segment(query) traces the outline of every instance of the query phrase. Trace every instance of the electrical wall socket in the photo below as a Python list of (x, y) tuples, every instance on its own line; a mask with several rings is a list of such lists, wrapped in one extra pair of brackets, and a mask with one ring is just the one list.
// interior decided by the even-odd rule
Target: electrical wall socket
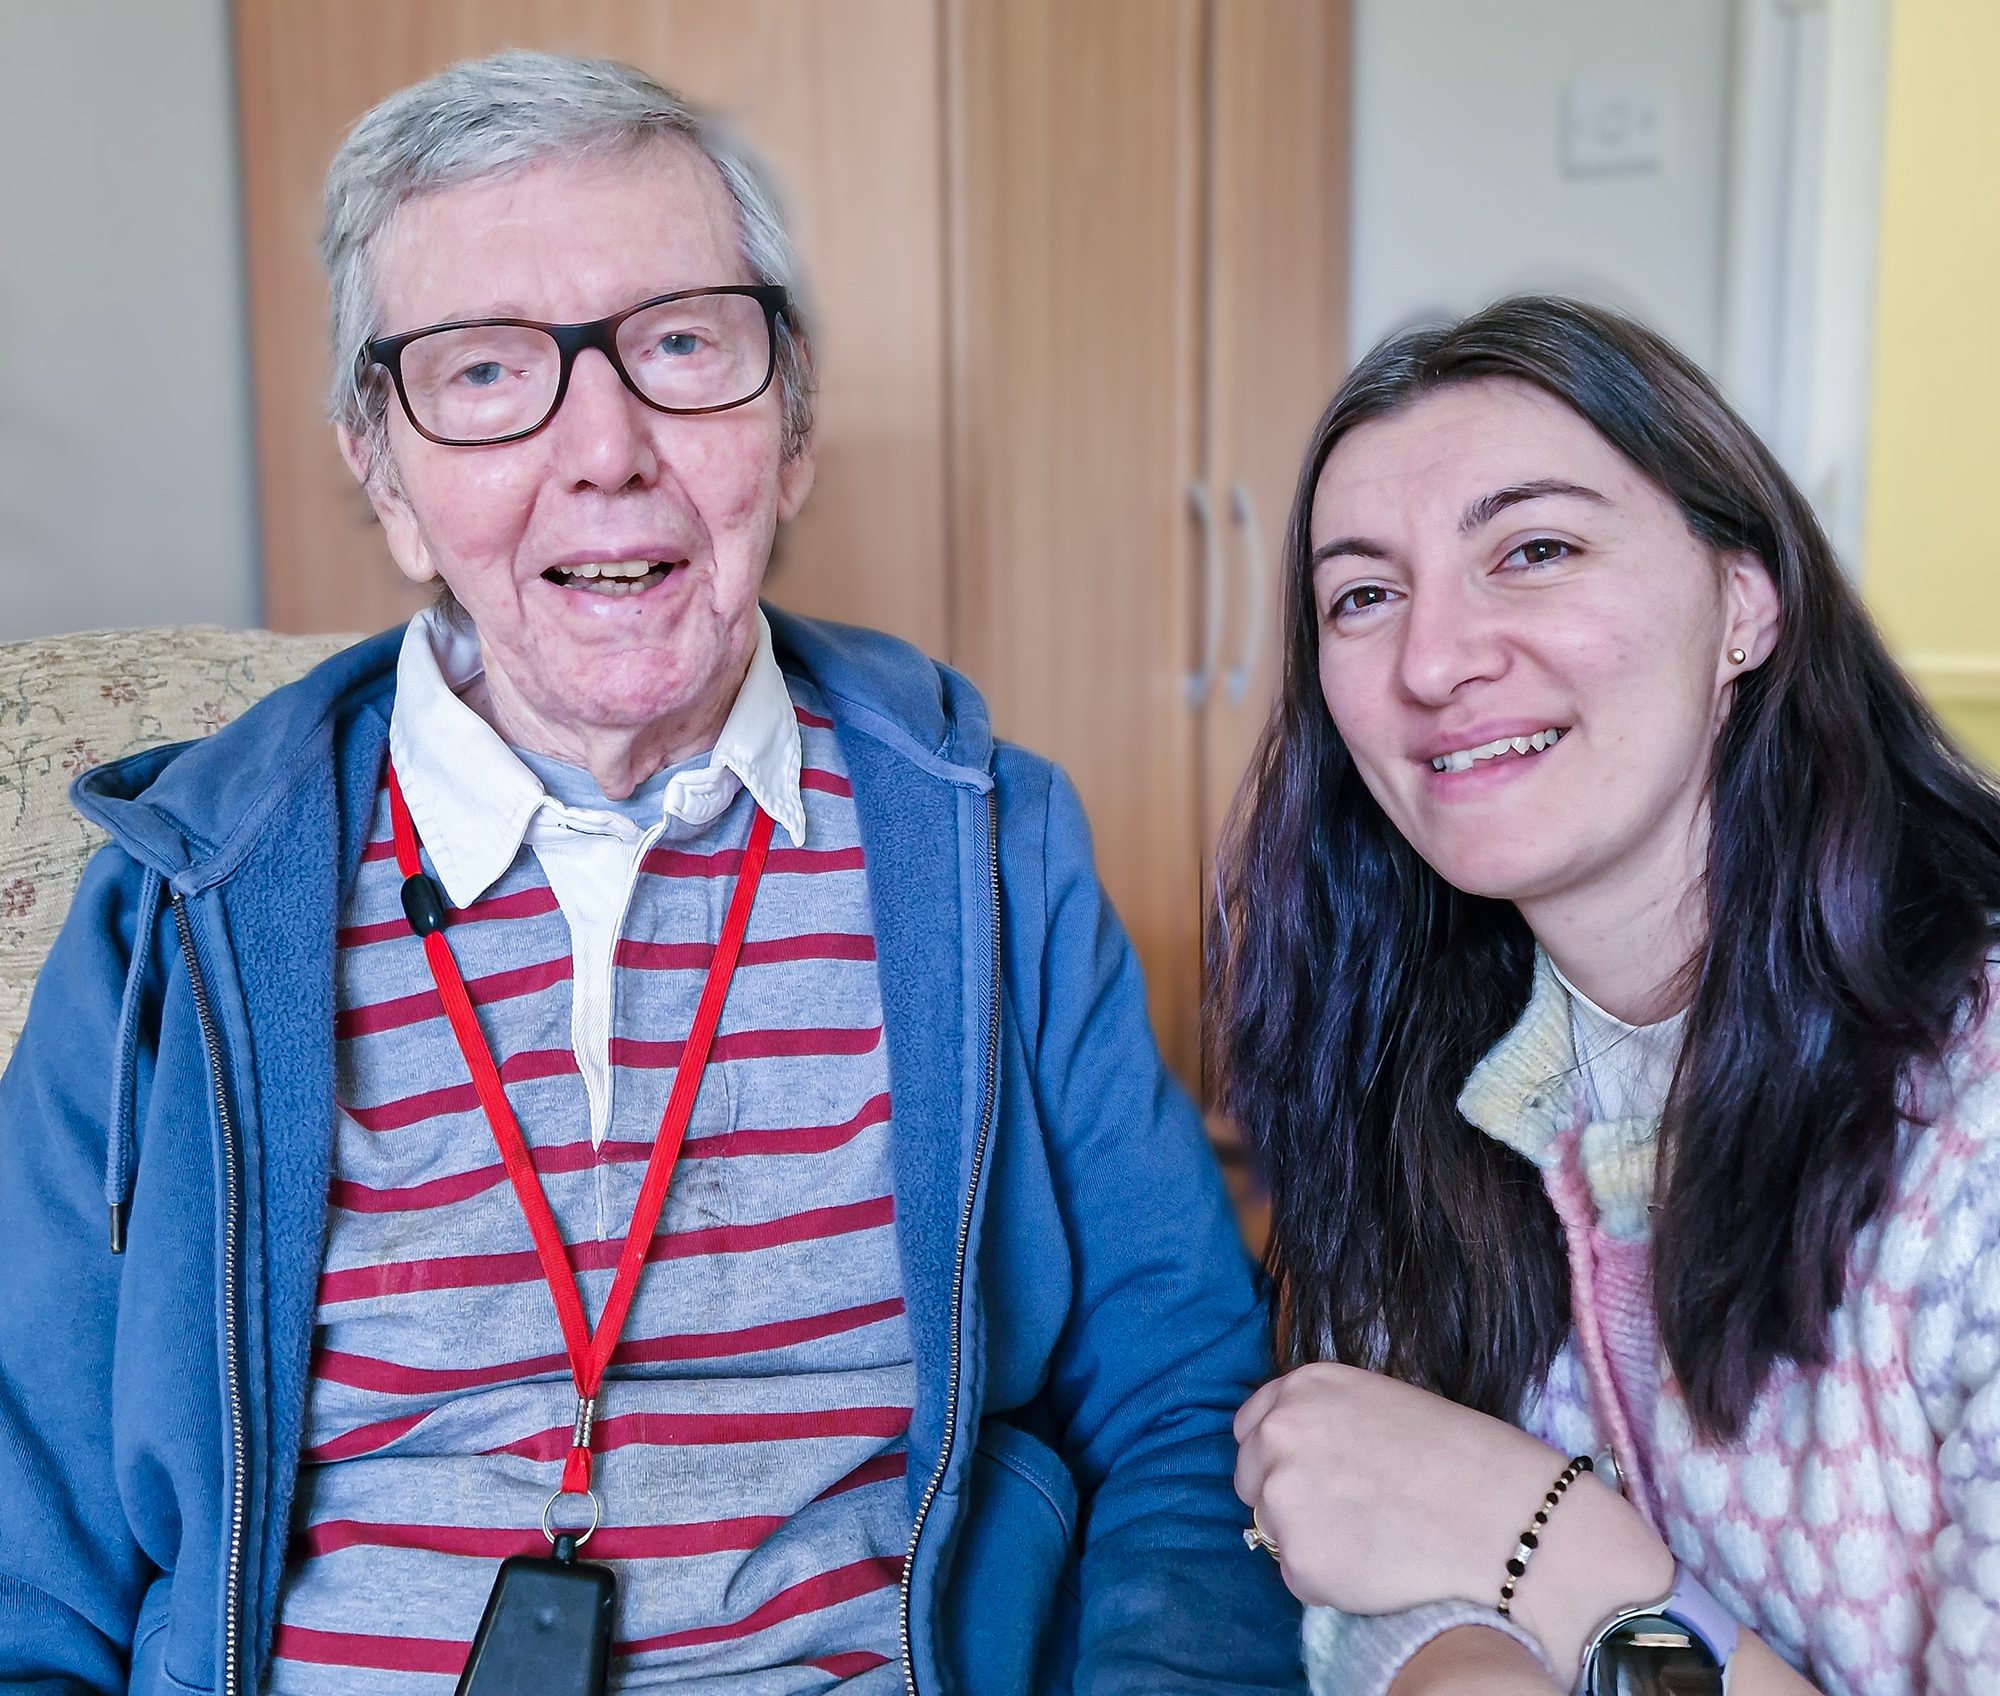
[(1564, 91), (1562, 138), (1562, 168), (1566, 175), (1577, 176), (1658, 171), (1663, 163), (1664, 102), (1658, 86), (1645, 78), (1591, 75), (1574, 79)]

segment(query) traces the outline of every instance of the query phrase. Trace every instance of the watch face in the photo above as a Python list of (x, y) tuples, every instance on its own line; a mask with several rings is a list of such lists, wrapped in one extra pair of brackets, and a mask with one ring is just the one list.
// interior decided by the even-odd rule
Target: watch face
[(1721, 1696), (1724, 1687), (1722, 1669), (1706, 1645), (1684, 1626), (1662, 1613), (1631, 1617), (1615, 1625), (1595, 1646), (1587, 1687), (1590, 1696)]

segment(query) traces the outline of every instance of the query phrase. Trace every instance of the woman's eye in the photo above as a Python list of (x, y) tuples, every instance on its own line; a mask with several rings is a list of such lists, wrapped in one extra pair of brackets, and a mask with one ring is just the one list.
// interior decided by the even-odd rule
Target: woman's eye
[(500, 362), (488, 360), (468, 365), (460, 374), (460, 381), (476, 387), (486, 387), (495, 385), (505, 373)]
[(1388, 600), (1390, 592), (1385, 586), (1374, 584), (1362, 584), (1346, 590), (1331, 603), (1330, 616), (1337, 619), (1383, 604)]
[(687, 357), (697, 352), (700, 345), (699, 337), (691, 332), (674, 332), (662, 335), (657, 342), (658, 351), (674, 357)]
[(1502, 563), (1532, 566), (1547, 564), (1567, 557), (1574, 551), (1569, 544), (1552, 538), (1535, 538), (1523, 543), (1510, 552)]

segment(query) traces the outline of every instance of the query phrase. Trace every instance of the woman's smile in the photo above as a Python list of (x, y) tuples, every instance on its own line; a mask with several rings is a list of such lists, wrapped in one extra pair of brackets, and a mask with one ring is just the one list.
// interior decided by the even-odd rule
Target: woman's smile
[(1569, 733), (1566, 726), (1547, 724), (1529, 731), (1517, 729), (1487, 730), (1482, 727), (1442, 739), (1449, 743), (1444, 749), (1418, 756), (1441, 781), (1435, 786), (1440, 794), (1467, 794), (1466, 781), (1499, 774), (1509, 777), (1520, 773)]

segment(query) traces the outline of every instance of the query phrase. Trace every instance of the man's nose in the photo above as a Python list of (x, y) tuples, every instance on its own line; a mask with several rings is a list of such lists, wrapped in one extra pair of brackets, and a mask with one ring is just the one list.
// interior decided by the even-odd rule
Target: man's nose
[(652, 483), (659, 473), (658, 457), (649, 426), (656, 415), (627, 388), (606, 356), (599, 349), (587, 348), (578, 353), (561, 407), (549, 426), (554, 439), (559, 469), (575, 489), (593, 488), (609, 493)]
[(1447, 581), (1428, 584), (1412, 592), (1402, 624), (1402, 643), (1399, 659), (1399, 681), (1410, 696), (1427, 704), (1444, 705), (1465, 683), (1496, 678), (1505, 668), (1505, 641), (1496, 616), (1467, 584)]

